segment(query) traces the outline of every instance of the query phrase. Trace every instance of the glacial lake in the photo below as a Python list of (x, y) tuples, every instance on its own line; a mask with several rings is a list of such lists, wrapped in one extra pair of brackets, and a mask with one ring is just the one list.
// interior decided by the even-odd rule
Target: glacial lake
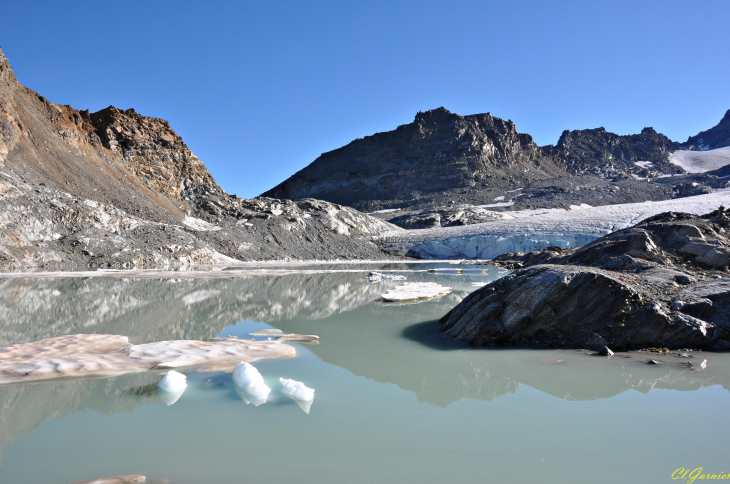
[[(451, 341), (439, 332), (437, 320), (480, 284), (505, 275), (493, 267), (439, 263), (372, 263), (274, 267), (237, 273), (79, 277), (0, 278), (0, 346), (77, 333), (122, 334), (135, 343), (175, 339), (203, 339), (232, 335), (243, 338), (257, 330), (275, 328), (288, 332), (320, 335), (319, 344), (296, 344), (296, 357), (254, 362), (272, 391), (266, 404), (245, 404), (225, 372), (188, 372), (188, 390), (170, 407), (159, 398), (155, 386), (167, 371), (154, 371), (102, 378), (74, 379), (0, 385), (0, 483), (59, 484), (115, 475), (139, 474), (171, 484), (206, 483), (445, 483), (456, 482), (561, 483), (672, 482), (672, 472), (681, 467), (713, 473), (730, 473), (730, 354), (694, 352), (694, 359), (633, 353), (605, 357), (574, 350), (473, 349)], [(414, 303), (382, 303), (379, 295), (399, 282), (369, 282), (365, 275), (371, 270), (397, 271), (411, 282), (436, 282), (454, 289), (446, 297)], [(280, 377), (302, 381), (317, 392), (308, 414), (281, 393)], [(697, 366), (706, 358), (708, 367), (698, 371), (683, 365), (690, 360)], [(210, 378), (223, 378), (227, 386), (205, 387)], [(664, 364), (647, 365), (652, 356)]]

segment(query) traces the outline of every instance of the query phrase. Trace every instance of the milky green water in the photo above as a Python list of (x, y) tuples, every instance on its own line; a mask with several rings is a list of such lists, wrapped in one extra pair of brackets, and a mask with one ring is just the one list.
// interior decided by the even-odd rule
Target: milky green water
[[(470, 349), (441, 336), (436, 321), (474, 288), (471, 283), (491, 280), (504, 274), (474, 266), (377, 264), (321, 267), (325, 273), (199, 277), (135, 277), (0, 279), (0, 346), (64, 334), (105, 333), (128, 335), (134, 343), (168, 339), (209, 339), (217, 335), (244, 335), (264, 327), (321, 336), (319, 345), (296, 344), (297, 357), (254, 362), (272, 390), (269, 400), (261, 406), (245, 405), (225, 373), (188, 373), (188, 388), (177, 402), (167, 407), (154, 388), (165, 372), (145, 372), (109, 378), (75, 379), (0, 386), (0, 483), (66, 483), (119, 474), (138, 474), (172, 483), (427, 483), (476, 482), (562, 483), (671, 482), (675, 469), (701, 467), (713, 473), (730, 472), (728, 433), (730, 426), (730, 355), (696, 353), (693, 362), (709, 361), (705, 370), (687, 369), (679, 358), (662, 356), (663, 365), (647, 365), (647, 354), (616, 355), (610, 359), (579, 351), (546, 350)], [(364, 275), (372, 268), (403, 270), (409, 281), (433, 281), (455, 288), (451, 295), (414, 304), (383, 304), (378, 296), (396, 283), (369, 283)], [(296, 379), (317, 390), (309, 414), (280, 393), (279, 377)], [(464, 274), (433, 274), (419, 271), (435, 267), (468, 269)], [(208, 378), (223, 378), (229, 385), (206, 389)]]

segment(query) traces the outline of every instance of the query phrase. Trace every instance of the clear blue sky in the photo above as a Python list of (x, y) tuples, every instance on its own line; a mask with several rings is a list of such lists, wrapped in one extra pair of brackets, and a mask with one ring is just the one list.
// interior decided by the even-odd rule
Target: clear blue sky
[(117, 2), (57, 1), (3, 1), (0, 43), (22, 83), (56, 102), (94, 111), (111, 105), (167, 119), (228, 192), (251, 198), (272, 187), (315, 159), (320, 154), (347, 144), (351, 140), (411, 122), (416, 112), (442, 106), (460, 114), (489, 113), (515, 122), (519, 131), (532, 134), (539, 145), (555, 144), (562, 130), (601, 127), (626, 135), (650, 125), (678, 142), (716, 124), (730, 106), (730, 5), (729, 1), (482, 1), (306, 1), (207, 2), (126, 0)]

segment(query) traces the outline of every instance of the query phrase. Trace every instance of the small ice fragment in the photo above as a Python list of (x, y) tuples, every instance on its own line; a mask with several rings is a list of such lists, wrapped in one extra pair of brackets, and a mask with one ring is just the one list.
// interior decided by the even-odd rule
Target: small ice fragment
[(489, 283), (487, 282), (473, 282), (471, 285), (474, 287), (483, 287)]
[(406, 276), (385, 274), (373, 271), (368, 274), (367, 277), (370, 282), (377, 282), (383, 280), (407, 280)]
[(171, 369), (158, 384), (158, 391), (157, 393), (161, 400), (168, 406), (174, 404), (182, 395), (187, 387), (186, 376)]
[(248, 333), (252, 336), (262, 336), (273, 335), (282, 334), (283, 332), (282, 330), (278, 329), (264, 329), (252, 333)]
[(158, 384), (157, 386), (164, 391), (173, 393), (180, 392), (185, 390), (187, 386), (186, 380), (186, 376), (174, 370), (170, 370), (165, 376)]
[[(264, 382), (263, 378), (256, 368), (245, 362), (241, 362), (234, 368), (232, 378), (234, 383), (237, 388), (236, 391), (246, 403), (252, 403), (256, 406), (265, 403), (271, 390)], [(239, 389), (243, 391), (244, 395), (239, 392)]]
[(282, 393), (296, 402), (308, 415), (314, 398), (314, 394), (315, 390), (307, 387), (303, 383), (289, 379), (280, 378), (280, 382), (283, 384)]
[(707, 366), (707, 361), (706, 359), (700, 364), (700, 368), (705, 369)]
[(407, 301), (440, 296), (450, 292), (451, 288), (435, 283), (407, 283), (393, 289), (382, 295), (382, 299), (387, 302)]

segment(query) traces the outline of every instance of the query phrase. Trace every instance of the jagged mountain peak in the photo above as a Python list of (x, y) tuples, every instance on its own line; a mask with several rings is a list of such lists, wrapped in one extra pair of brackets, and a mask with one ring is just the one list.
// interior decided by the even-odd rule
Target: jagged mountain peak
[(702, 150), (710, 150), (730, 146), (730, 110), (727, 110), (720, 122), (715, 126), (694, 136), (689, 137), (687, 141), (684, 145), (689, 146), (694, 145), (698, 147)]
[(392, 131), (379, 133), (354, 141), (343, 147), (323, 154), (311, 164), (281, 184), (266, 192), (264, 196), (293, 199), (313, 197), (368, 210), (378, 208), (381, 200), (410, 202), (423, 196), (455, 189), (473, 189), (488, 184), (508, 187), (513, 180), (533, 178), (545, 179), (559, 174), (563, 169), (550, 159), (545, 157), (529, 135), (518, 133), (512, 120), (505, 121), (488, 113), (462, 116), (442, 107), (417, 113), (412, 123), (403, 125)]
[(0, 81), (16, 81), (16, 78), (12, 68), (1, 47), (0, 48)]

